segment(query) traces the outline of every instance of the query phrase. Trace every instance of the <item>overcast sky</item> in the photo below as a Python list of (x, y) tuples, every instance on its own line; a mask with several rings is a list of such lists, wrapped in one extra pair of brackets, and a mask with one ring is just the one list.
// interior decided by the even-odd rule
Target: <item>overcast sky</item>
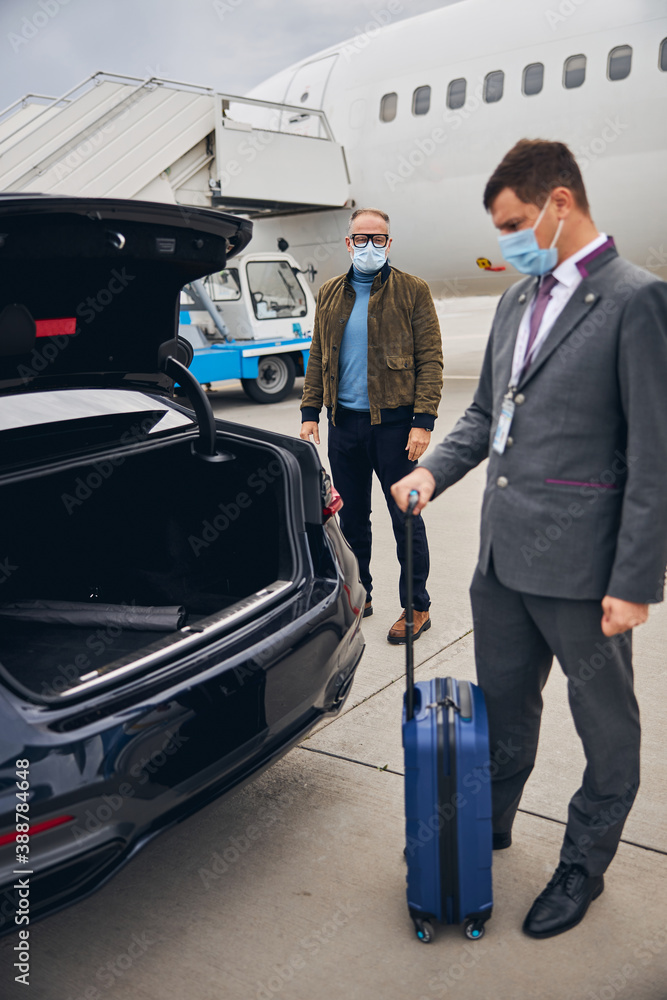
[(29, 92), (58, 96), (97, 70), (138, 76), (155, 75), (208, 86), (232, 93), (241, 93), (293, 62), (389, 19), (394, 21), (448, 5), (448, 0), (0, 0), (0, 110)]

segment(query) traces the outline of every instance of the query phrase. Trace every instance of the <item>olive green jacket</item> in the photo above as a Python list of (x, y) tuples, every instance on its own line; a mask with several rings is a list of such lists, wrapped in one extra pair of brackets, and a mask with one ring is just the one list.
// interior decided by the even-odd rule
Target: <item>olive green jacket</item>
[[(386, 412), (406, 407), (416, 426), (432, 428), (437, 413), (443, 382), (443, 364), (440, 329), (430, 289), (425, 281), (394, 268), (386, 263), (373, 281), (368, 308), (368, 389), (371, 423), (378, 424), (391, 417)], [(335, 424), (338, 387), (338, 359), (344, 331), (357, 297), (350, 282), (351, 270), (324, 283), (318, 293), (312, 342), (301, 403), (302, 421), (317, 420), (323, 405), (331, 409), (331, 418)]]

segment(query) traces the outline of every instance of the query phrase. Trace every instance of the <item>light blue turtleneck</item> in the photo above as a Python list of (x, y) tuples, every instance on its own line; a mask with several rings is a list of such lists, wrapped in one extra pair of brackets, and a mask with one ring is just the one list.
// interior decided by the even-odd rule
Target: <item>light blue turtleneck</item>
[(346, 324), (340, 350), (339, 364), (338, 403), (344, 407), (355, 410), (370, 411), (370, 405), (368, 395), (367, 371), (368, 331), (367, 325), (369, 300), (372, 284), (377, 273), (364, 274), (352, 267), (351, 283), (356, 296), (352, 312)]

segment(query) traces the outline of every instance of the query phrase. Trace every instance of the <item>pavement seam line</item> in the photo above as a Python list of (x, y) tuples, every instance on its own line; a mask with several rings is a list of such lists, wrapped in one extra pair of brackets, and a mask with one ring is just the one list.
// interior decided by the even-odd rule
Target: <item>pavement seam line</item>
[[(404, 777), (404, 772), (399, 772), (392, 769), (385, 765), (382, 767), (342, 755), (319, 749), (298, 745), (297, 749), (302, 749), (307, 751), (352, 763), (372, 769)], [(520, 808), (516, 811), (563, 826), (567, 825), (566, 821), (530, 810)], [(622, 838), (619, 842), (642, 850), (667, 856), (667, 851)]]
[[(620, 842), (643, 850), (667, 856), (667, 851), (659, 848), (653, 847), (623, 838), (620, 838)], [(549, 821), (564, 826), (568, 825), (566, 821), (530, 810), (519, 807), (517, 811), (522, 813)]]
[[(319, 729), (317, 735), (333, 723), (342, 718), (362, 705), (397, 682), (405, 680), (405, 672), (397, 677), (389, 681), (383, 686), (365, 697), (361, 700), (335, 716)], [(473, 633), (472, 627), (467, 632), (448, 643), (429, 656), (423, 661), (415, 666), (415, 671), (419, 669), (444, 652)], [(298, 744), (298, 746), (303, 746), (303, 744)]]
[(386, 765), (382, 767), (352, 758), (315, 748), (307, 747), (298, 744), (298, 749), (302, 749), (307, 751), (352, 763), (386, 773), (390, 773), (403, 777), (403, 773), (391, 769)]

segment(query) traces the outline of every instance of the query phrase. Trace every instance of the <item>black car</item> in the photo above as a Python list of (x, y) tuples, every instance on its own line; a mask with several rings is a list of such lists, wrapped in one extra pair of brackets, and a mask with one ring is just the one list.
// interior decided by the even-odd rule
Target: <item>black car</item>
[[(69, 198), (2, 196), (0, 200), (0, 933), (9, 933), (92, 892), (161, 830), (188, 815), (286, 752), (326, 714), (340, 710), (364, 648), (360, 626), (364, 597), (355, 560), (333, 516), (339, 503), (310, 443), (214, 418), (202, 389), (187, 369), (192, 350), (176, 337), (180, 287), (223, 266), (251, 237), (251, 223), (216, 212), (147, 203)], [(175, 401), (175, 385), (189, 397), (190, 407)]]

